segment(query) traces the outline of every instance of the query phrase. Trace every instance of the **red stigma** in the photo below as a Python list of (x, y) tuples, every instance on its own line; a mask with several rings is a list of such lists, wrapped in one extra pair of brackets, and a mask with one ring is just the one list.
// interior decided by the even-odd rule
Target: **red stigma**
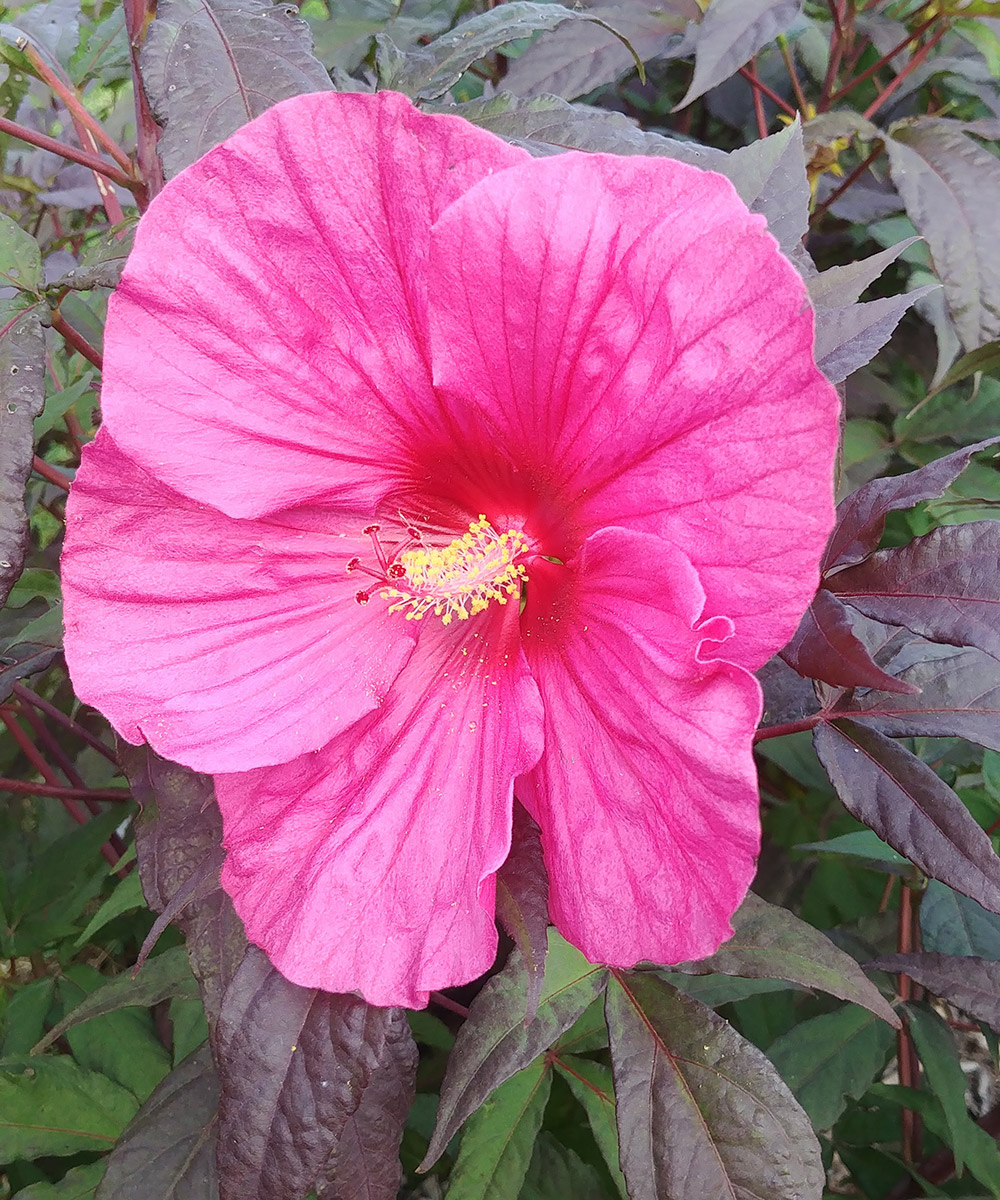
[(355, 598), (357, 603), (362, 606), (367, 604), (370, 599), (370, 593), (360, 589), (356, 594)]

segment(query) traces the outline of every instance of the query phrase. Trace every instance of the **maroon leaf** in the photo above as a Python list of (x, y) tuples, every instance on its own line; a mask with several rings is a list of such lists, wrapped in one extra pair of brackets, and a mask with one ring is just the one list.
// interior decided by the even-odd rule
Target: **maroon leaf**
[(248, 944), (240, 921), (217, 879), (223, 856), (221, 816), (215, 804), (212, 779), (162, 759), (147, 747), (133, 747), (119, 743), (119, 758), (143, 812), (136, 826), (136, 844), (139, 870), (144, 894), (153, 911), (164, 912), (178, 895), (186, 895), (187, 903), (174, 917), (185, 935), (193, 971), (198, 979), (209, 1023), (213, 1029), (222, 1005), (222, 996), (240, 964)]
[(707, 10), (698, 31), (695, 68), (689, 89), (677, 107), (683, 107), (731, 76), (779, 33), (785, 32), (798, 16), (801, 6), (798, 0), (714, 0)]
[(982, 521), (942, 527), (901, 547), (878, 551), (865, 561), (832, 576), (827, 584), (841, 599), (869, 617), (889, 625), (901, 625), (929, 639), (957, 646), (971, 646), (1000, 657), (1000, 522)]
[(606, 1007), (617, 1108), (621, 1164), (632, 1200), (659, 1200), (664, 1197), (767, 1197), (771, 1200), (819, 1200), (825, 1182), (818, 1144), (806, 1115), (766, 1057), (712, 1011), (652, 974), (617, 972), (607, 991)]
[(921, 501), (938, 497), (956, 479), (975, 453), (1000, 441), (998, 436), (964, 447), (925, 466), (904, 475), (872, 480), (843, 500), (837, 507), (837, 523), (826, 550), (822, 565), (823, 574), (859, 563), (876, 548), (882, 535), (886, 515), (891, 511), (907, 509)]
[(945, 883), (994, 912), (1000, 912), (1000, 863), (987, 836), (973, 819), (958, 796), (927, 765), (893, 740), (854, 721), (844, 720), (818, 726), (813, 735), (816, 751), (841, 799), (850, 812), (926, 874)]
[[(28, 540), (27, 518), (24, 503), (24, 492), (33, 457), (33, 422), (43, 409), (45, 392), (45, 345), (39, 317), (34, 311), (12, 313), (9, 306), (0, 302), (0, 607), (4, 604), (11, 589), (21, 573)], [(18, 234), (32, 244), (37, 258), (37, 248), (30, 237), (18, 230)]]
[(890, 1005), (864, 975), (857, 963), (821, 932), (783, 908), (771, 905), (749, 892), (733, 919), (734, 935), (714, 955), (694, 963), (682, 964), (676, 970), (702, 975), (714, 973), (755, 979), (776, 978), (821, 990), (864, 1007), (898, 1029), (900, 1022)]
[(722, 164), (704, 163), (707, 168), (720, 171), (730, 179), (740, 197), (751, 211), (766, 217), (769, 231), (778, 241), (784, 253), (795, 261), (808, 226), (810, 193), (802, 132), (797, 123), (783, 130), (733, 151)]
[[(362, 1154), (366, 1158), (365, 1178), (371, 1200), (394, 1200), (399, 1184), (398, 1147), (413, 1091), (417, 1054), (403, 1010), (374, 1008), (355, 996), (336, 995), (294, 985), (272, 968), (263, 952), (251, 946), (224, 997), (216, 1038), (221, 1082), (219, 1150), (220, 1200), (243, 1200), (250, 1195), (276, 1200), (299, 1200), (320, 1179), (320, 1196), (358, 1195), (349, 1174)], [(355, 1121), (342, 1148), (339, 1144), (352, 1117)]]
[(936, 274), (942, 283), (955, 328), (966, 352), (1000, 336), (1000, 260), (996, 236), (996, 211), (993, 199), (1000, 184), (1000, 163), (992, 152), (971, 138), (959, 120), (931, 117), (920, 117), (894, 123), (885, 142), (891, 176), (906, 206), (907, 213), (919, 233), (926, 239)]
[(523, 963), (529, 974), (529, 985), (525, 1021), (532, 1021), (536, 1014), (543, 981), (547, 949), (548, 911), (548, 881), (543, 857), (540, 830), (522, 805), (515, 803), (511, 851), (497, 875), (496, 912), (504, 928), (520, 950)]
[(273, 4), (268, 0), (160, 0), (143, 49), (141, 61), (144, 85), (156, 118), (165, 126), (158, 148), (167, 177), (172, 176), (278, 101), (303, 93), (327, 90), (332, 86), (325, 68), (313, 55), (310, 30), (291, 4)]
[(831, 383), (840, 383), (856, 370), (868, 363), (888, 341), (905, 312), (916, 302), (937, 288), (937, 284), (927, 284), (903, 294), (837, 308), (821, 308), (816, 310), (816, 336), (814, 352), (818, 367)]
[(798, 721), (816, 714), (820, 707), (813, 684), (793, 669), (779, 657), (775, 656), (756, 673), (764, 694), (764, 710), (761, 723), (763, 727)]
[(107, 1161), (107, 1170), (97, 1190), (95, 1200), (177, 1200), (218, 1200), (219, 1186), (215, 1155), (219, 1085), (208, 1047), (202, 1045), (161, 1082), (124, 1131)]
[(56, 648), (33, 643), (19, 643), (0, 656), (0, 703), (10, 695), (15, 682), (30, 675), (48, 669), (59, 652)]
[(840, 687), (853, 688), (872, 688), (912, 695), (917, 689), (911, 684), (894, 678), (877, 665), (853, 630), (850, 615), (840, 600), (822, 587), (804, 615), (790, 643), (781, 652), (781, 658), (800, 674)]
[(900, 679), (920, 689), (918, 696), (888, 695), (883, 692), (853, 692), (838, 699), (832, 711), (855, 719), (889, 737), (922, 736), (958, 736), (1000, 752), (1000, 662), (975, 648), (958, 648), (926, 642), (905, 631), (885, 631), (892, 635), (886, 643), (887, 664)]
[[(594, 24), (574, 22), (565, 24), (535, 41), (521, 54), (509, 62), (504, 78), (504, 87), (519, 96), (554, 95), (571, 99), (584, 95), (602, 84), (614, 82), (636, 67), (628, 47)], [(625, 0), (612, 6), (588, 8), (591, 16), (600, 18), (628, 40), (641, 61), (668, 56), (680, 49), (681, 34), (687, 22), (700, 18), (700, 10), (695, 0), (670, 0), (666, 3), (644, 0)]]
[(936, 995), (951, 1002), (971, 1015), (986, 1022), (996, 1031), (1000, 1033), (1000, 963), (976, 957), (947, 955), (936, 953), (916, 953), (886, 956), (866, 964), (867, 969), (904, 973)]
[(572, 1025), (605, 988), (608, 969), (590, 963), (553, 930), (549, 930), (549, 947), (546, 961), (545, 978), (536, 1016), (527, 1025), (524, 1019), (530, 985), (529, 973), (516, 949), (502, 971), (490, 979), (471, 1005), (470, 1015), (459, 1032), (448, 1063), (434, 1133), (421, 1169), (430, 1169), (467, 1118), (478, 1109), (489, 1094), (547, 1049)]
[[(905, 250), (918, 241), (918, 237), (910, 237), (866, 258), (830, 268), (806, 281), (810, 299), (816, 309), (836, 309), (848, 307), (858, 302), (862, 294)], [(809, 154), (838, 136), (852, 136), (856, 132), (855, 121), (861, 122), (862, 128), (867, 124), (852, 112), (823, 114), (804, 125), (803, 136)], [(841, 128), (830, 128), (816, 141), (816, 128), (826, 121), (836, 121), (842, 116), (845, 122)], [(873, 126), (869, 126), (872, 137), (880, 137), (879, 131)]]

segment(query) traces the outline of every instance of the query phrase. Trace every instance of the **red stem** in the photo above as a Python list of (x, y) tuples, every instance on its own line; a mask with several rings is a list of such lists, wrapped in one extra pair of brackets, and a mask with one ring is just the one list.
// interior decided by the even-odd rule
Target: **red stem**
[(99, 369), (103, 371), (103, 363), (101, 355), (67, 322), (57, 308), (51, 312), (51, 322), (52, 326), (74, 350), (81, 354), (84, 358)]
[(61, 799), (91, 799), (99, 801), (123, 803), (131, 801), (131, 794), (125, 789), (80, 789), (55, 785), (43, 784), (12, 778), (0, 777), (0, 792), (6, 791), (13, 794), (24, 794)]
[(921, 36), (938, 18), (939, 14), (935, 14), (911, 34), (871, 66), (850, 81), (829, 97), (829, 105), (835, 103), (861, 83), (865, 81), (887, 64), (913, 41)]
[[(758, 92), (762, 93), (770, 99), (788, 115), (793, 117), (797, 114), (795, 108), (789, 104), (760, 79), (755, 72), (748, 67), (741, 67), (738, 72), (751, 83), (755, 94), (755, 103), (759, 98)], [(760, 135), (766, 137), (766, 125), (765, 132)]]
[(130, 55), (136, 116), (137, 136), (137, 157), (139, 169), (145, 184), (145, 194), (141, 197), (136, 196), (140, 211), (144, 211), (149, 201), (162, 189), (164, 182), (162, 167), (156, 149), (159, 133), (159, 128), (152, 115), (144, 89), (139, 62), (139, 51), (145, 36), (147, 16), (152, 15), (146, 0), (123, 0)]
[(931, 50), (944, 36), (946, 29), (942, 28), (918, 51), (895, 79), (882, 92), (862, 115), (869, 121), (882, 105), (898, 88), (908, 75), (912, 73), (926, 58)]
[(429, 994), (430, 1002), (460, 1016), (464, 1019), (468, 1018), (470, 1010), (466, 1007), (439, 992), (433, 991)]
[[(919, 1087), (919, 1065), (905, 1018), (897, 1035), (897, 1051), (899, 1080), (902, 1087)], [(897, 949), (900, 954), (910, 953), (914, 948), (914, 891), (904, 884), (901, 888), (897, 935)], [(908, 1164), (917, 1161), (921, 1154), (921, 1127), (918, 1114), (914, 1110), (903, 1108), (901, 1115), (901, 1125), (903, 1158)], [(901, 1000), (904, 1004), (913, 997), (913, 981), (904, 973), (898, 975), (898, 992)]]
[(810, 219), (810, 223), (815, 223), (871, 166), (882, 153), (883, 147), (881, 144), (864, 159), (821, 204), (817, 205)]
[(755, 731), (753, 743), (812, 729), (824, 719), (823, 714), (817, 714), (811, 717), (794, 722), (766, 727)]
[(124, 152), (82, 104), (75, 90), (62, 81), (48, 66), (31, 44), (27, 43), (21, 49), (39, 77), (59, 98), (64, 104), (80, 133), (82, 128), (90, 132), (95, 142), (94, 150), (98, 141), (104, 149), (126, 173), (131, 173), (132, 164)]
[(44, 134), (26, 128), (4, 117), (0, 117), (0, 132), (54, 153), (70, 161), (77, 162), (99, 173), (124, 187), (131, 189), (137, 183), (114, 165), (85, 151), (76, 149)]
[(12, 689), (15, 696), (24, 703), (32, 705), (51, 719), (55, 720), (93, 748), (117, 767), (118, 763), (115, 755), (100, 739), (55, 706), (20, 682), (15, 682)]
[(825, 112), (829, 106), (829, 98), (835, 84), (837, 76), (846, 47), (843, 28), (840, 17), (838, 0), (829, 0), (830, 8), (834, 18), (834, 24), (830, 37), (830, 54), (828, 66), (817, 105), (817, 112)]
[(33, 458), (32, 469), (48, 482), (67, 492), (70, 490), (70, 482), (64, 474), (36, 454)]

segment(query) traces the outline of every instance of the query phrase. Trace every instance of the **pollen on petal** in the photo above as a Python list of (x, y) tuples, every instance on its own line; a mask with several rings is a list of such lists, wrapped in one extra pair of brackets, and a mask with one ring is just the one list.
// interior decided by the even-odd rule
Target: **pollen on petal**
[(381, 598), (392, 601), (389, 612), (404, 612), (406, 619), (420, 619), (431, 611), (447, 626), (453, 619), (466, 620), (487, 608), (492, 600), (503, 606), (511, 596), (519, 595), (526, 572), (522, 559), (531, 551), (528, 540), (521, 530), (512, 529), (499, 535), (483, 514), (463, 534), (444, 547), (421, 547), (403, 552), (392, 566), (402, 568), (398, 574), (390, 572), (390, 577), (399, 580), (399, 586), (382, 589)]

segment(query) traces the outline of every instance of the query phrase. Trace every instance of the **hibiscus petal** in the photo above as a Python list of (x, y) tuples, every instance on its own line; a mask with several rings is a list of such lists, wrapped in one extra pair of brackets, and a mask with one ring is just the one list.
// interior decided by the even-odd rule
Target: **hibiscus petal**
[[(627, 967), (644, 960), (667, 963), (700, 958), (714, 951), (732, 932), (729, 920), (750, 885), (759, 846), (758, 796), (751, 740), (761, 712), (760, 687), (749, 673), (728, 663), (702, 660), (703, 645), (727, 636), (722, 618), (700, 621), (704, 595), (687, 557), (652, 535), (607, 528), (586, 541), (567, 598), (532, 597), (533, 574), (528, 586), (524, 644), (545, 710), (545, 752), (536, 769), (516, 784), (517, 795), (541, 826), (550, 882), (550, 913), (559, 930), (592, 961)], [(552, 611), (560, 618), (554, 633), (550, 630)]]
[(322, 93), (296, 97), (270, 109), (174, 179), (145, 213), (120, 286), (109, 305), (102, 404), (105, 423), (125, 451), (175, 489), (235, 516), (255, 516), (320, 497), (372, 512), (405, 461), (408, 442), (434, 411), (424, 337), (424, 272), (430, 224), (444, 206), (485, 175), (528, 156), (456, 117), (421, 115), (403, 96)]
[(147, 741), (164, 756), (204, 772), (229, 771), (279, 762), (324, 745), (332, 735), (377, 707), (412, 649), (411, 633), (380, 604), (357, 605), (358, 577), (345, 573), (346, 559), (371, 545), (325, 531), (323, 514), (287, 514), (282, 521), (236, 521), (169, 490), (123, 454), (104, 429), (87, 449), (68, 504), (63, 569), (66, 656), (79, 698), (99, 708), (128, 742)]
[(294, 983), (339, 992), (359, 991), (371, 1004), (424, 1007), (430, 991), (472, 980), (493, 965), (497, 942), (494, 920), (495, 874), (510, 850), (513, 778), (536, 762), (541, 748), (540, 698), (516, 642), (517, 610), (512, 606), (495, 617), (482, 616), (459, 630), (425, 617), (419, 643), (379, 712), (364, 719), (319, 752), (282, 766), (216, 778), (228, 857), (221, 877), (252, 940), (263, 948), (279, 970)]
[(839, 400), (812, 361), (813, 321), (802, 282), (758, 217), (750, 214), (726, 179), (667, 159), (569, 154), (512, 168), (478, 184), (443, 212), (431, 236), (429, 311), (434, 378), (469, 448), (466, 458), (485, 458), (499, 445), (518, 461), (521, 474), (549, 481), (554, 503), (567, 507), (581, 534), (612, 524), (657, 533), (682, 548), (698, 569), (707, 593), (708, 613), (726, 613), (737, 625), (726, 657), (754, 668), (786, 643), (817, 584), (819, 557), (833, 519), (832, 467), (838, 433)]

